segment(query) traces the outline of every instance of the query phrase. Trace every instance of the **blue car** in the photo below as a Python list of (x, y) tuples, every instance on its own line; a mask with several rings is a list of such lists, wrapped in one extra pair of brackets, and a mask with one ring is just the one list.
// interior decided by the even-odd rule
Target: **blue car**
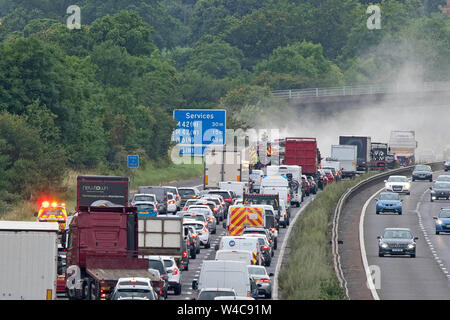
[(435, 223), (436, 232), (437, 236), (441, 232), (450, 232), (450, 208), (442, 208), (439, 213), (439, 217), (432, 217), (436, 220)]
[(154, 202), (141, 201), (137, 201), (133, 204), (137, 209), (138, 218), (141, 217), (156, 217), (158, 212), (157, 207)]
[(403, 199), (401, 199), (398, 193), (390, 192), (381, 192), (378, 198), (375, 198), (376, 204), (376, 214), (379, 214), (381, 212), (391, 212), (398, 213), (400, 216), (402, 213), (402, 203)]

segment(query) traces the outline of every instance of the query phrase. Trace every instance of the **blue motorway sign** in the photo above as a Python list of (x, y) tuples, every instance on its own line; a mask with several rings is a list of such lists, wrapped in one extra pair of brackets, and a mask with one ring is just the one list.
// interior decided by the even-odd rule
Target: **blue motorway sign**
[(177, 125), (173, 135), (173, 140), (179, 147), (183, 149), (179, 154), (203, 155), (206, 146), (219, 146), (225, 144), (226, 122), (226, 110), (212, 109), (177, 109), (179, 110), (174, 110), (173, 115)]
[(138, 168), (139, 166), (139, 156), (137, 155), (128, 155), (128, 168)]

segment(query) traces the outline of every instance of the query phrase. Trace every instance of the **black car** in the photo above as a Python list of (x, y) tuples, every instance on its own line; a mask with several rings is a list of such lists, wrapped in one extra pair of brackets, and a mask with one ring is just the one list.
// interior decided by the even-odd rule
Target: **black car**
[(444, 164), (444, 167), (445, 171), (446, 171), (450, 170), (450, 158), (448, 159), (447, 160)]
[(412, 258), (415, 258), (416, 254), (416, 241), (418, 238), (413, 236), (409, 228), (385, 228), (384, 231), (383, 236), (378, 236), (379, 257), (383, 257), (387, 254), (392, 255), (408, 255)]
[(430, 187), (431, 191), (430, 196), (430, 201), (433, 202), (434, 200), (438, 200), (442, 199), (449, 200), (450, 198), (450, 182), (444, 182), (438, 181), (432, 186), (434, 187)]
[(432, 177), (433, 173), (430, 166), (426, 165), (416, 165), (412, 174), (412, 181), (419, 180), (429, 180), (431, 183), (433, 178)]

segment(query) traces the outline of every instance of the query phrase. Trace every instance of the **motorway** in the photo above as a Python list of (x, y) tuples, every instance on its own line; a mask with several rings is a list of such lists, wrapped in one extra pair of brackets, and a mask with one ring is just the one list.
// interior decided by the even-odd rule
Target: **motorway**
[[(374, 276), (377, 289), (372, 289), (372, 298), (385, 300), (398, 299), (402, 300), (429, 299), (450, 299), (449, 273), (450, 269), (450, 234), (435, 235), (435, 224), (433, 216), (437, 216), (441, 207), (450, 207), (450, 201), (436, 200), (430, 203), (430, 192), (429, 188), (433, 183), (426, 181), (417, 181), (412, 183), (411, 195), (403, 195), (403, 214), (385, 213), (375, 214), (375, 197), (383, 188), (383, 184), (379, 184), (373, 189), (369, 197), (364, 198), (364, 206), (359, 208), (364, 219), (362, 225), (363, 229), (364, 243), (362, 254), (366, 256), (369, 266), (376, 266)], [(393, 256), (378, 257), (378, 245), (377, 236), (382, 234), (386, 227), (403, 227), (410, 228), (414, 236), (418, 236), (416, 258), (411, 258), (407, 256)], [(433, 173), (434, 180), (440, 174), (446, 174), (440, 170)]]
[[(203, 261), (206, 260), (213, 260), (215, 257), (215, 245), (219, 243), (221, 237), (225, 235), (226, 231), (222, 226), (222, 221), (217, 226), (217, 233), (212, 235), (211, 236), (211, 246), (209, 249), (201, 248), (201, 252), (197, 255), (196, 259), (190, 259), (189, 264), (189, 270), (185, 271), (182, 271), (182, 290), (181, 295), (175, 296), (172, 291), (169, 291), (168, 300), (183, 300), (195, 298), (195, 293), (192, 289), (192, 282), (194, 279), (198, 279)], [(280, 257), (281, 248), (284, 241), (286, 241), (286, 235), (288, 228), (293, 226), (292, 222), (287, 228), (281, 228), (280, 226), (278, 237), (278, 248), (275, 250), (270, 267), (266, 267), (268, 274), (273, 273), (275, 276), (275, 270)], [(291, 223), (300, 210), (304, 207), (313, 199), (314, 195), (308, 196), (299, 208), (293, 207), (291, 210)], [(271, 277), (273, 285), (274, 277)]]
[[(195, 297), (195, 293), (192, 289), (192, 282), (194, 279), (198, 279), (203, 261), (206, 260), (213, 260), (215, 257), (215, 245), (218, 244), (222, 236), (226, 235), (226, 230), (222, 227), (222, 222), (217, 222), (217, 230), (216, 234), (211, 234), (211, 245), (209, 249), (202, 247), (200, 253), (196, 255), (196, 259), (189, 259), (189, 270), (182, 271), (181, 275), (182, 283), (182, 290), (180, 295), (174, 295), (174, 291), (169, 291), (167, 300), (190, 300)], [(270, 267), (266, 267), (268, 274), (273, 273), (275, 276), (275, 271), (280, 258), (281, 249), (284, 241), (287, 241), (286, 236), (289, 227), (293, 227), (293, 223), (292, 223), (286, 228), (280, 227), (278, 237), (278, 246), (274, 253)], [(190, 180), (170, 183), (166, 184), (169, 185), (179, 187), (186, 186), (184, 187), (195, 186), (201, 190), (203, 185), (199, 185), (202, 179), (194, 179)], [(292, 222), (297, 214), (316, 196), (312, 195), (306, 198), (299, 208), (295, 207), (292, 207), (291, 212), (291, 217), (290, 221)], [(66, 296), (58, 296), (58, 300), (66, 300)], [(274, 277), (271, 277), (273, 285)], [(133, 196), (132, 192), (129, 196)]]

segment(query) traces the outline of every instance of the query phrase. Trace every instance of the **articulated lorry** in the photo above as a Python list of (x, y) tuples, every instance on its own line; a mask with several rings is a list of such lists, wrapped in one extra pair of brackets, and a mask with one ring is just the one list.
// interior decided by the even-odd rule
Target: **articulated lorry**
[(143, 277), (150, 278), (157, 294), (161, 297), (163, 293), (164, 280), (149, 268), (149, 262), (146, 256), (153, 255), (169, 255), (175, 257), (181, 265), (184, 247), (182, 223), (181, 217), (150, 217), (138, 218), (137, 207), (128, 207), (128, 177), (78, 177), (77, 206), (77, 212), (72, 216), (68, 230), (63, 235), (63, 242), (67, 246), (66, 266), (66, 293), (69, 299), (85, 299), (90, 300), (107, 299), (112, 292), (119, 278), (126, 277)]
[(44, 223), (36, 222), (14, 221), (0, 221), (0, 255), (1, 259), (0, 286), (0, 300), (52, 300), (56, 298), (56, 294), (58, 249), (58, 233), (59, 227), (57, 222), (50, 222)]
[(415, 138), (415, 131), (391, 131), (389, 143), (389, 152), (395, 156), (396, 156), (398, 162), (403, 166), (413, 165), (415, 162), (415, 151), (418, 146), (418, 144)]
[(386, 168), (387, 164), (387, 160), (386, 158), (388, 154), (388, 144), (384, 143), (372, 142), (371, 145), (371, 153), (370, 170), (375, 171), (379, 170), (383, 170)]
[(288, 137), (284, 141), (284, 160), (283, 164), (288, 165), (295, 165), (300, 166), (302, 170), (302, 174), (314, 176), (316, 174), (318, 165), (320, 162), (320, 153), (317, 147), (317, 143), (316, 138)]
[(369, 169), (371, 158), (371, 137), (365, 136), (339, 136), (339, 145), (353, 145), (357, 146), (357, 171), (363, 171), (367, 172)]

